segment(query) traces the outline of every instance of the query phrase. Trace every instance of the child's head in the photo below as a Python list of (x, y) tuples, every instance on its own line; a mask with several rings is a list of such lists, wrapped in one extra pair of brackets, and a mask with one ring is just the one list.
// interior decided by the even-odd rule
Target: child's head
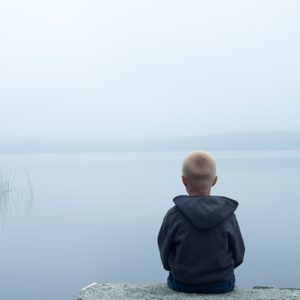
[(217, 180), (216, 169), (216, 165), (215, 161), (212, 156), (205, 152), (201, 151), (196, 151), (198, 152), (193, 152), (186, 157), (183, 163), (182, 168), (182, 180), (184, 184), (189, 195), (209, 195), (212, 186), (214, 186)]

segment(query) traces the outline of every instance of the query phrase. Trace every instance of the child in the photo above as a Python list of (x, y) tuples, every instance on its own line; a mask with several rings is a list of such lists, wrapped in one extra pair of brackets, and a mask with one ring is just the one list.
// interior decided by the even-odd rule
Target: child
[(213, 294), (233, 291), (235, 282), (234, 269), (240, 265), (243, 261), (245, 249), (237, 220), (234, 213), (238, 206), (238, 202), (229, 198), (221, 196), (211, 196), (210, 191), (217, 181), (215, 160), (207, 153), (198, 151), (187, 156), (182, 165), (182, 181), (189, 196), (178, 196), (174, 198), (175, 206), (168, 211), (163, 221), (158, 237), (158, 242), (163, 268), (169, 271), (169, 276), (167, 281), (169, 288), (179, 292)]

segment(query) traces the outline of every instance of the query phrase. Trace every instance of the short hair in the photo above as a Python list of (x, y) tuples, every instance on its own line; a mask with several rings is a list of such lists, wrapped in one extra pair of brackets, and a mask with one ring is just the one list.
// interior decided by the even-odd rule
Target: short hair
[(202, 151), (196, 151), (189, 154), (184, 160), (182, 167), (182, 174), (187, 180), (192, 190), (204, 191), (211, 187), (213, 183), (213, 181), (216, 176), (216, 164), (214, 159), (211, 155), (206, 152)]

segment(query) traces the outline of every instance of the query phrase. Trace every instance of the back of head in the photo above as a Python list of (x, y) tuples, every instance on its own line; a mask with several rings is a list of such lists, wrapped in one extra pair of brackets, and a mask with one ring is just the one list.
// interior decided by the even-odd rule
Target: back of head
[(194, 192), (205, 193), (210, 190), (210, 189), (214, 184), (216, 180), (216, 165), (215, 161), (211, 155), (206, 152), (202, 151), (196, 151), (188, 155), (185, 159), (182, 166), (182, 175), (185, 179), (189, 187), (189, 191)]

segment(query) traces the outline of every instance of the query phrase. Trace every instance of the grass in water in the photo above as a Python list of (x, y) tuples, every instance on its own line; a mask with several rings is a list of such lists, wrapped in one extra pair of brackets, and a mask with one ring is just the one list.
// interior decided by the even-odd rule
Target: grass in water
[(16, 169), (0, 168), (0, 215), (2, 222), (10, 215), (14, 212), (18, 212), (21, 210), (25, 212), (25, 216), (29, 216), (31, 211), (33, 198), (33, 194), (32, 187), (29, 175), (26, 169)]

